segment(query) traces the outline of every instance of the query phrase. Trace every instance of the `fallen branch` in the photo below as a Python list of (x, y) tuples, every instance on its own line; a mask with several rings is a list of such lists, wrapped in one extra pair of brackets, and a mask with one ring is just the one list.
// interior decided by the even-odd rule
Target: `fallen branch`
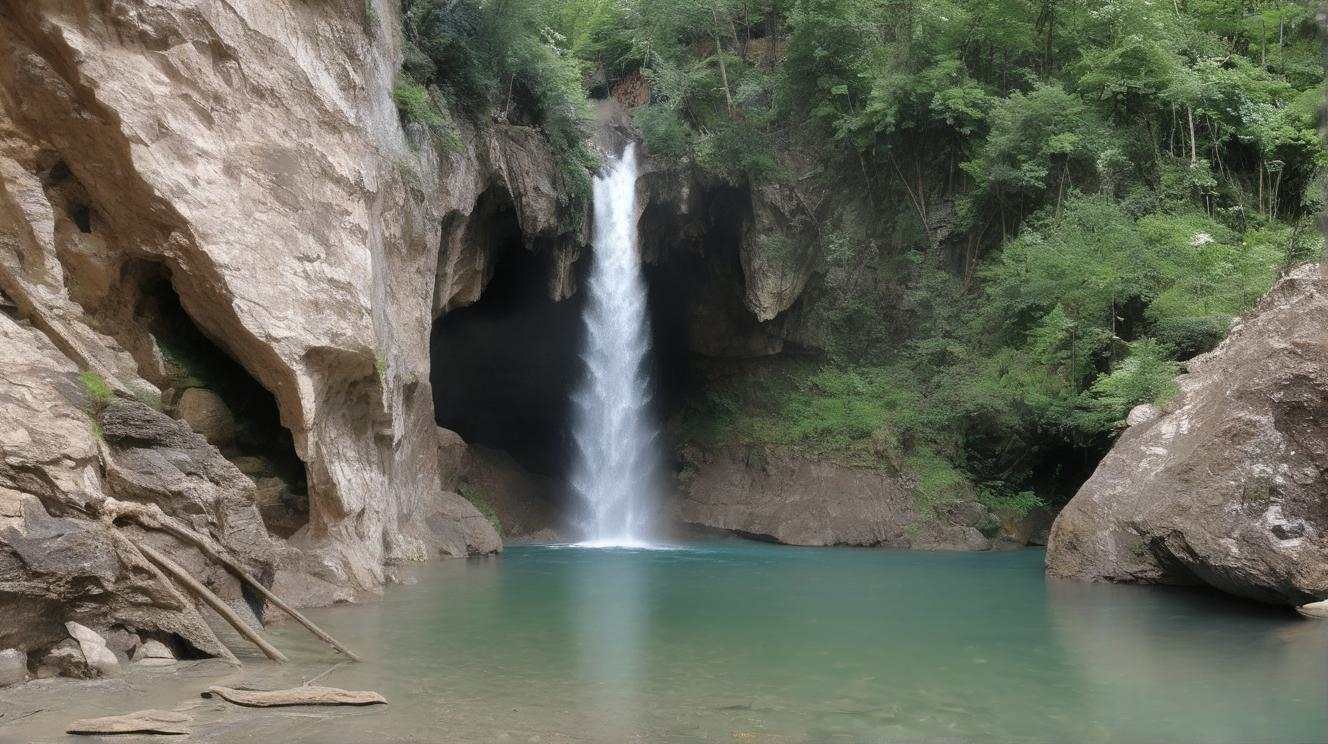
[(314, 683), (330, 674), (346, 664), (348, 662), (341, 662), (334, 665), (329, 669), (302, 683), (302, 686), (310, 686)]
[(270, 659), (283, 663), (288, 661), (287, 657), (268, 642), (242, 619), (219, 597), (181, 567), (159, 552), (145, 544), (138, 544), (138, 549), (151, 561), (164, 571), (170, 574), (215, 611), (233, 627), (237, 632), (255, 645)]
[[(153, 561), (148, 558), (138, 546), (110, 524), (108, 519), (108, 532), (112, 537), (131, 553), (136, 553), (142, 560), (144, 566), (183, 609), (197, 613), (192, 603), (176, 588), (174, 584)], [(224, 661), (237, 667), (242, 664), (217, 636), (210, 626), (199, 616), (198, 621), (199, 627), (211, 636), (210, 640), (214, 643), (215, 649), (199, 649), (207, 652), (216, 651)]]
[(359, 656), (274, 594), (235, 561), (227, 556), (208, 538), (178, 523), (166, 515), (155, 505), (150, 507), (130, 502), (107, 499), (102, 506), (102, 511), (130, 518), (147, 528), (163, 530), (180, 540), (198, 549), (208, 558), (222, 565), (261, 594), (269, 601), (319, 638), (353, 661), (361, 661)]
[(378, 693), (370, 691), (349, 691), (337, 688), (309, 686), (305, 686), (284, 690), (259, 690), (239, 689), (220, 686), (211, 686), (201, 696), (208, 697), (215, 695), (234, 704), (250, 707), (276, 707), (302, 705), (342, 705), (361, 706), (375, 704), (387, 704), (386, 699)]

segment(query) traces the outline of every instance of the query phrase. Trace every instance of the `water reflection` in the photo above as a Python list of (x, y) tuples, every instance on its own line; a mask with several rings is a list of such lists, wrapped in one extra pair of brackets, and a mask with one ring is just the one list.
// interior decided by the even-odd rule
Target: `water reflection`
[(1069, 661), (1067, 686), (1078, 689), (1085, 720), (1094, 722), (1096, 738), (1114, 741), (1158, 741), (1251, 742), (1279, 738), (1300, 741), (1328, 741), (1328, 653), (1322, 624), (1302, 621), (1285, 609), (1266, 607), (1189, 589), (1087, 584), (1047, 579), (1047, 597), (1056, 641)]
[(573, 586), (569, 611), (576, 630), (577, 661), (582, 682), (578, 697), (579, 708), (588, 716), (586, 737), (596, 741), (626, 741), (639, 733), (641, 727), (638, 711), (644, 708), (640, 682), (648, 675), (643, 656), (643, 640), (650, 635), (651, 560), (639, 550), (625, 548), (577, 549), (571, 567)]

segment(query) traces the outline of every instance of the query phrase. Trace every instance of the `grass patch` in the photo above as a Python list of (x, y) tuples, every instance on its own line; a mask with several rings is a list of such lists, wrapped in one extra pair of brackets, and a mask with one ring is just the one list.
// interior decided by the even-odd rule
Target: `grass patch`
[(460, 138), (445, 109), (436, 102), (432, 93), (407, 73), (403, 72), (398, 76), (393, 89), (393, 97), (400, 116), (404, 121), (422, 124), (433, 136), (435, 143), (452, 152), (461, 152), (463, 148)]
[(107, 406), (114, 396), (114, 391), (98, 373), (92, 370), (85, 370), (78, 373), (91, 402), (91, 409), (90, 414), (96, 415)]
[(374, 353), (374, 367), (376, 379), (381, 387), (384, 384), (387, 370), (387, 360), (385, 355), (380, 351)]
[(483, 490), (473, 485), (462, 485), (459, 493), (482, 513), (500, 536), (504, 534), (504, 529), (498, 516), (489, 503)]

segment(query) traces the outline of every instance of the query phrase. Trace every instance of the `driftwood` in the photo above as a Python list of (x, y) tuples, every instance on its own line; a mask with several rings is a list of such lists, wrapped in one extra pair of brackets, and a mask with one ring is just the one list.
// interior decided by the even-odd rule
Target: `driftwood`
[(256, 690), (232, 688), (221, 686), (211, 686), (201, 696), (208, 697), (215, 695), (234, 704), (250, 707), (274, 707), (308, 705), (339, 705), (360, 706), (387, 703), (386, 699), (378, 693), (370, 691), (350, 691), (337, 688), (314, 686), (304, 686), (282, 690)]
[[(191, 602), (182, 594), (156, 564), (145, 555), (136, 544), (116, 529), (110, 527), (107, 532), (123, 547), (131, 553), (137, 553), (142, 559), (144, 565), (164, 588), (180, 606), (196, 613)], [(201, 629), (211, 635), (210, 639), (223, 660), (237, 667), (242, 664), (234, 655), (217, 637), (212, 629), (200, 616), (197, 623)]]
[(232, 626), (237, 632), (255, 645), (270, 659), (283, 663), (288, 661), (287, 657), (269, 643), (256, 631), (246, 623), (219, 597), (177, 564), (156, 550), (145, 544), (137, 544), (138, 549), (151, 561), (182, 584), (197, 597), (207, 604)]
[(176, 712), (156, 710), (145, 710), (123, 715), (80, 720), (71, 723), (66, 729), (66, 733), (84, 735), (145, 734), (187, 735), (191, 732), (186, 725), (191, 719), (188, 715)]
[(166, 515), (157, 507), (107, 499), (102, 508), (103, 512), (132, 519), (146, 528), (161, 530), (198, 549), (208, 558), (222, 565), (261, 594), (269, 601), (319, 638), (352, 660), (361, 661), (359, 656), (278, 597), (229, 557), (207, 537), (180, 524)]

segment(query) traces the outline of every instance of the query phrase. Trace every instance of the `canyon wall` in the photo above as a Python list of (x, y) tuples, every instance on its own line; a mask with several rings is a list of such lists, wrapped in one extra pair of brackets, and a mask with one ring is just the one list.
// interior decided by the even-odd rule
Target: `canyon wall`
[[(527, 250), (547, 252), (569, 267), (583, 236), (561, 234), (552, 159), (538, 130), (483, 121), (458, 120), (459, 152), (437, 147), (422, 127), (401, 125), (391, 92), (400, 62), (398, 4), (389, 0), (308, 3), (301, 0), (55, 0), (0, 6), (0, 314), (5, 411), (0, 441), (0, 605), (59, 622), (67, 614), (102, 630), (112, 624), (174, 634), (206, 652), (217, 653), (190, 607), (141, 585), (141, 558), (118, 538), (148, 539), (105, 506), (119, 500), (154, 504), (217, 540), (262, 579), (303, 604), (323, 604), (377, 591), (396, 562), (501, 549), (493, 530), (475, 508), (443, 485), (429, 376), (429, 331), (437, 315), (478, 298), (493, 269), (484, 239), (490, 203), (515, 212)], [(304, 502), (286, 510), (298, 520), (265, 525), (264, 490), (240, 472), (257, 458), (235, 457), (159, 412), (186, 415), (181, 394), (202, 383), (183, 381), (160, 329), (185, 326), (253, 385), (252, 406), (268, 405), (294, 450)], [(202, 571), (207, 561), (186, 546), (158, 544), (218, 587), (234, 580)], [(53, 639), (47, 622), (30, 635), (0, 641), (36, 647)], [(67, 552), (103, 554), (102, 567), (78, 565)], [(90, 606), (79, 593), (94, 590), (122, 599)], [(572, 292), (567, 271), (548, 290), (556, 296)], [(272, 498), (290, 496), (278, 478)], [(220, 592), (241, 603), (237, 586)]]

